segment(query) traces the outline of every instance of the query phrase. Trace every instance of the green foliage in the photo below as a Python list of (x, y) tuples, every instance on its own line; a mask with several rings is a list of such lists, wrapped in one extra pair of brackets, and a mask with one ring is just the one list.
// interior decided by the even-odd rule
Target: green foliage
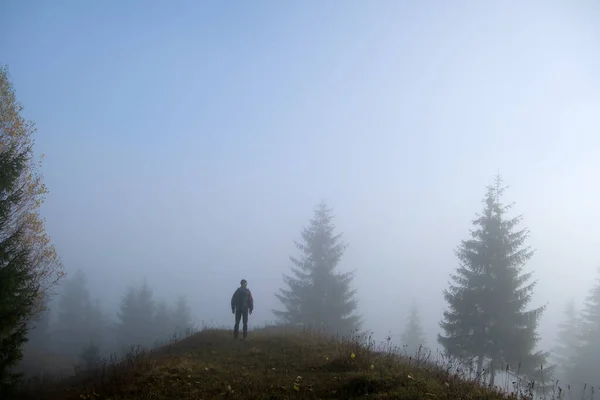
[(50, 277), (58, 268), (57, 259), (45, 235), (44, 227), (37, 212), (45, 192), (40, 177), (36, 173), (33, 161), (33, 143), (31, 136), (34, 131), (32, 124), (25, 122), (20, 115), (22, 106), (18, 103), (6, 68), (0, 68), (0, 322), (0, 398), (6, 398), (18, 376), (12, 370), (22, 357), (22, 349), (26, 339), (30, 319), (38, 314), (43, 307), (43, 296), (52, 284)]
[(51, 334), (51, 311), (49, 307), (49, 296), (45, 296), (44, 307), (42, 311), (36, 316), (30, 319), (28, 325), (28, 332), (27, 339), (28, 337), (27, 347), (32, 346), (38, 346), (48, 345)]
[(452, 282), (444, 294), (448, 307), (440, 324), (445, 334), (438, 335), (438, 340), (448, 352), (456, 356), (478, 358), (478, 372), (481, 372), (484, 362), (489, 363), (492, 384), (496, 370), (507, 365), (511, 371), (519, 371), (525, 375), (533, 377), (545, 361), (546, 354), (534, 350), (539, 339), (536, 330), (544, 307), (526, 310), (536, 283), (528, 283), (533, 273), (523, 272), (524, 266), (534, 253), (524, 244), (529, 234), (527, 229), (515, 230), (522, 217), (506, 217), (509, 207), (503, 204), (500, 199), (504, 191), (501, 179), (498, 175), (494, 185), (488, 186), (483, 213), (472, 222), (476, 228), (471, 231), (471, 238), (462, 242), (456, 253), (460, 265), (455, 274), (451, 276)]
[(45, 295), (45, 300), (43, 304), (44, 308), (39, 314), (33, 317), (28, 321), (27, 332), (27, 341), (23, 346), (22, 351), (23, 357), (16, 366), (16, 370), (22, 373), (24, 378), (30, 377), (34, 372), (38, 370), (37, 365), (32, 368), (31, 364), (31, 359), (36, 357), (36, 355), (45, 350), (49, 350), (53, 347), (51, 327), (51, 311), (49, 307), (49, 296)]
[(274, 314), (283, 323), (344, 335), (349, 335), (358, 330), (361, 324), (359, 316), (354, 314), (357, 304), (355, 293), (350, 287), (353, 276), (352, 272), (344, 273), (337, 272), (336, 268), (342, 257), (347, 245), (341, 241), (341, 234), (334, 234), (334, 230), (332, 210), (323, 201), (317, 207), (308, 227), (303, 229), (302, 236), (304, 243), (295, 242), (296, 246), (303, 254), (302, 258), (289, 257), (294, 265), (291, 269), (295, 277), (284, 275), (284, 282), (289, 289), (280, 289), (276, 296), (284, 306), (285, 310), (273, 310)]

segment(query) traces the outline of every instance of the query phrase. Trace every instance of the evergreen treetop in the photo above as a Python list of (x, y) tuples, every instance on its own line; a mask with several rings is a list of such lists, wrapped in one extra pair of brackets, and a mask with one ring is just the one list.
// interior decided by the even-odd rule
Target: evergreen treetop
[(179, 336), (185, 336), (192, 327), (192, 321), (191, 310), (189, 305), (185, 296), (179, 296), (176, 302), (175, 306), (173, 310), (173, 322), (175, 333)]
[(413, 302), (410, 311), (405, 329), (401, 336), (401, 342), (403, 346), (406, 346), (409, 355), (413, 355), (418, 351), (420, 347), (427, 347), (427, 343), (424, 332), (422, 328), (418, 310), (416, 302)]
[(284, 283), (289, 287), (279, 291), (276, 295), (286, 309), (282, 311), (274, 310), (274, 314), (282, 323), (304, 326), (308, 328), (345, 335), (356, 333), (360, 326), (360, 317), (354, 313), (358, 303), (354, 297), (357, 292), (349, 287), (354, 276), (352, 272), (340, 273), (337, 268), (347, 246), (341, 239), (342, 234), (335, 234), (332, 210), (322, 201), (315, 209), (309, 226), (304, 228), (301, 234), (303, 242), (294, 242), (302, 256), (298, 258), (290, 257), (292, 264), (291, 271), (294, 276), (284, 275)]
[(489, 362), (492, 383), (495, 370), (505, 364), (514, 372), (518, 369), (524, 374), (534, 375), (544, 361), (546, 354), (534, 351), (539, 338), (536, 331), (538, 323), (545, 306), (527, 310), (536, 282), (530, 282), (532, 272), (524, 272), (524, 266), (534, 253), (525, 243), (530, 233), (526, 228), (518, 230), (517, 226), (522, 220), (522, 216), (510, 217), (506, 214), (513, 205), (504, 205), (501, 200), (504, 190), (501, 177), (497, 176), (494, 184), (487, 187), (484, 210), (472, 222), (475, 227), (470, 233), (471, 238), (462, 241), (456, 252), (460, 265), (451, 277), (452, 282), (443, 294), (448, 306), (440, 325), (445, 333), (438, 335), (438, 340), (448, 352), (456, 356), (477, 358), (478, 364), (477, 371), (481, 372), (485, 361)]
[(153, 297), (153, 293), (145, 280), (139, 288), (130, 287), (122, 298), (120, 309), (117, 314), (118, 320), (115, 331), (117, 340), (120, 347), (137, 346), (141, 346), (146, 347), (154, 345), (156, 341), (160, 339), (157, 332), (155, 320), (157, 307)]

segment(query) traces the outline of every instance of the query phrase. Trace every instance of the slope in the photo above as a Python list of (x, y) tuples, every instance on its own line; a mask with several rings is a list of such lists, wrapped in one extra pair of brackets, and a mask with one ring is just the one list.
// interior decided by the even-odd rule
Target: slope
[(49, 385), (32, 387), (19, 398), (34, 399), (211, 399), (218, 398), (241, 399), (346, 399), (368, 396), (377, 399), (399, 398), (408, 399), (503, 399), (507, 397), (495, 391), (485, 389), (460, 377), (455, 366), (437, 366), (425, 361), (398, 357), (394, 352), (375, 352), (352, 340), (334, 340), (321, 335), (273, 327), (251, 332), (247, 341), (233, 341), (230, 331), (216, 330), (205, 330), (174, 344), (146, 353), (131, 354), (120, 363), (100, 365), (97, 370)]

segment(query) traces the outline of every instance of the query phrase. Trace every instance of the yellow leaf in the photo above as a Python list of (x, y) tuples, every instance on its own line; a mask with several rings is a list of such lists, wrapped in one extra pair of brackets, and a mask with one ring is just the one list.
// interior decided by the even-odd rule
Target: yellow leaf
[(351, 353), (350, 358), (353, 359), (356, 357), (355, 353)]

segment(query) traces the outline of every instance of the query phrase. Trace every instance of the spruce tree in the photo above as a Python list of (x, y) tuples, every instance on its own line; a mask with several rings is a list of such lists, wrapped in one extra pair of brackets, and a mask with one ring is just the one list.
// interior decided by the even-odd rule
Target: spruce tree
[(408, 354), (412, 356), (427, 346), (425, 335), (422, 328), (417, 306), (413, 301), (410, 311), (405, 329), (401, 336), (401, 344), (407, 348)]
[(600, 278), (592, 288), (587, 297), (581, 314), (580, 335), (580, 344), (574, 362), (574, 367), (571, 371), (569, 382), (572, 387), (582, 387), (587, 384), (588, 389), (591, 386), (596, 387), (600, 386)]
[(153, 332), (153, 321), (156, 311), (156, 305), (153, 299), (153, 292), (145, 280), (138, 290), (137, 295), (138, 316), (139, 332), (141, 333), (139, 342), (137, 343), (147, 346), (152, 345), (155, 341), (157, 339)]
[(557, 343), (553, 350), (553, 360), (558, 366), (558, 375), (564, 379), (568, 379), (571, 375), (575, 367), (574, 359), (577, 354), (580, 344), (580, 334), (581, 330), (580, 319), (574, 300), (571, 300), (566, 303), (564, 310), (564, 320), (558, 325), (557, 334)]
[(192, 327), (191, 316), (191, 310), (188, 304), (187, 300), (185, 296), (180, 296), (177, 300), (175, 307), (173, 311), (173, 318), (174, 330), (178, 337), (185, 337), (189, 332)]
[(172, 311), (164, 300), (159, 301), (156, 309), (156, 313), (154, 317), (155, 333), (156, 338), (160, 342), (164, 342), (169, 340), (174, 333)]
[(129, 346), (134, 345), (139, 336), (137, 332), (137, 295), (135, 287), (129, 287), (126, 291), (121, 300), (120, 308), (117, 314), (118, 321), (115, 325), (115, 339), (119, 348), (122, 349)]
[(62, 276), (61, 264), (46, 234), (43, 220), (39, 214), (39, 208), (47, 191), (37, 170), (37, 164), (33, 156), (33, 141), (32, 136), (35, 131), (33, 124), (24, 120), (21, 115), (22, 107), (17, 101), (6, 67), (0, 67), (0, 398), (7, 398), (18, 377), (12, 370), (22, 357), (22, 349), (27, 337), (29, 321), (43, 310), (44, 295), (49, 292)]
[(355, 334), (361, 326), (360, 317), (354, 313), (357, 306), (357, 301), (354, 297), (356, 290), (349, 288), (353, 277), (353, 272), (339, 273), (336, 268), (341, 260), (347, 245), (341, 241), (341, 234), (335, 234), (332, 210), (323, 201), (314, 209), (314, 215), (308, 227), (304, 228), (302, 232), (303, 243), (294, 242), (302, 254), (301, 258), (289, 257), (294, 266), (290, 268), (294, 276), (284, 275), (284, 283), (289, 287), (279, 291), (276, 295), (286, 310), (273, 310), (275, 315), (281, 323), (304, 327), (321, 331), (343, 335)]
[(115, 331), (118, 343), (121, 348), (132, 346), (150, 347), (159, 339), (156, 334), (155, 325), (156, 304), (153, 299), (153, 293), (145, 281), (139, 288), (129, 288), (121, 301), (121, 305), (120, 310), (117, 315), (118, 319)]
[(91, 371), (100, 364), (101, 360), (101, 353), (100, 346), (91, 338), (88, 345), (84, 347), (80, 354), (79, 362), (80, 361), (79, 366), (85, 371)]
[(92, 320), (95, 313), (87, 286), (87, 279), (85, 274), (79, 269), (75, 274), (65, 281), (60, 294), (58, 306), (58, 313), (53, 335), (55, 344), (61, 353), (75, 361), (78, 359), (81, 352), (89, 343), (94, 336), (94, 321)]
[(524, 272), (524, 266), (534, 253), (525, 244), (530, 232), (526, 229), (516, 230), (522, 216), (510, 217), (506, 215), (512, 205), (504, 205), (501, 200), (504, 190), (501, 177), (497, 175), (494, 185), (488, 186), (483, 213), (472, 222), (475, 227), (471, 232), (470, 239), (462, 241), (456, 252), (459, 263), (456, 273), (451, 276), (452, 282), (444, 293), (448, 306), (440, 325), (445, 333), (438, 335), (438, 341), (452, 355), (477, 359), (477, 372), (480, 377), (484, 364), (489, 365), (490, 385), (494, 384), (495, 371), (507, 367), (529, 377), (537, 377), (536, 372), (545, 361), (546, 353), (534, 351), (539, 338), (536, 331), (544, 306), (527, 310), (536, 282), (528, 282), (532, 276), (532, 272)]

